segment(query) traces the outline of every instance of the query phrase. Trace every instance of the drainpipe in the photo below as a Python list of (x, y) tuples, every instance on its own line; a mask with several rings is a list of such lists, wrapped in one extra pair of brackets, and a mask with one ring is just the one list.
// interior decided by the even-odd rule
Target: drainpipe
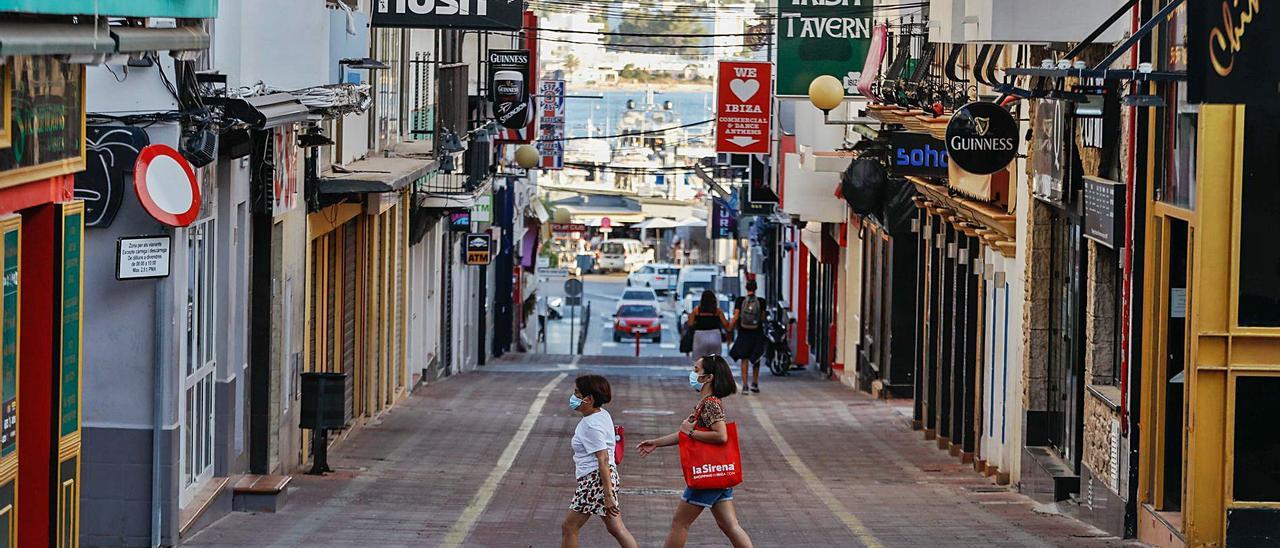
[(156, 282), (155, 291), (155, 334), (153, 340), (153, 419), (151, 487), (151, 534), (150, 545), (155, 548), (161, 545), (162, 512), (161, 471), (162, 445), (164, 415), (163, 410), (167, 388), (166, 345), (170, 337), (169, 329), (172, 315), (169, 296), (166, 291), (168, 286), (164, 278)]

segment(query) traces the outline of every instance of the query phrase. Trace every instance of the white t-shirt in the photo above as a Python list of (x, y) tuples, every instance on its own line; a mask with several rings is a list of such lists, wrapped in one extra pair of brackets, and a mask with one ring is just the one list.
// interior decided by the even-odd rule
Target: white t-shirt
[(598, 461), (595, 453), (603, 449), (607, 449), (609, 462), (613, 462), (615, 449), (614, 424), (608, 411), (602, 409), (597, 412), (584, 417), (577, 425), (571, 442), (575, 467), (576, 479), (598, 470)]

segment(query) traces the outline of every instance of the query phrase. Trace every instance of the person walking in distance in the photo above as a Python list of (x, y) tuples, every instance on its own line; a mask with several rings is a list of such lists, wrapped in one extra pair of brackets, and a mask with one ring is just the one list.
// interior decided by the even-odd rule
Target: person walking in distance
[[(750, 392), (759, 392), (760, 361), (766, 349), (767, 343), (763, 328), (765, 306), (763, 300), (756, 295), (757, 285), (756, 280), (751, 280), (746, 283), (747, 296), (737, 298), (732, 324), (736, 332), (735, 340), (730, 352), (730, 358), (740, 361), (744, 396)], [(752, 370), (751, 383), (748, 388), (748, 368), (749, 364)]]
[(567, 514), (562, 524), (562, 548), (577, 548), (579, 531), (592, 516), (600, 516), (608, 531), (622, 548), (637, 548), (637, 543), (623, 522), (618, 500), (620, 481), (614, 459), (615, 449), (614, 425), (610, 414), (602, 408), (611, 398), (611, 387), (606, 378), (599, 375), (583, 375), (575, 378), (575, 389), (569, 400), (569, 407), (583, 416), (576, 428), (571, 443), (577, 481), (574, 495)]
[(722, 352), (723, 334), (730, 331), (730, 325), (719, 305), (715, 293), (710, 290), (704, 290), (699, 303), (693, 310), (688, 318), (686, 328), (694, 330), (692, 351), (691, 356), (699, 357), (713, 354), (718, 355)]
[(538, 323), (538, 328), (537, 341), (540, 342), (545, 343), (546, 339), (546, 327), (548, 311), (547, 301), (545, 296), (539, 296), (536, 300), (536, 312)]
[[(737, 392), (731, 368), (724, 358), (718, 355), (707, 355), (696, 361), (689, 375), (690, 387), (699, 393), (701, 399), (691, 415), (682, 423), (678, 432), (641, 442), (637, 447), (641, 456), (647, 456), (657, 448), (678, 445), (681, 432), (700, 442), (722, 444), (729, 440), (726, 415), (721, 399)], [(718, 526), (735, 548), (751, 548), (752, 542), (737, 520), (733, 499), (734, 489), (730, 487), (723, 489), (685, 489), (672, 519), (671, 529), (665, 544), (665, 548), (680, 548), (685, 545), (691, 525), (705, 509), (710, 508)]]

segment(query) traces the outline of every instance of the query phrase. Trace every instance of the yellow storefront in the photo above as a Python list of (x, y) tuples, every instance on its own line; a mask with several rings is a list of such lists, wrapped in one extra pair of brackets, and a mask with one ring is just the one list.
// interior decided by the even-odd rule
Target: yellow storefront
[[(1174, 84), (1165, 89), (1166, 108), (1155, 109), (1147, 133), (1148, 180), (1143, 334), (1138, 532), (1140, 540), (1160, 546), (1272, 546), (1280, 536), (1280, 438), (1274, 422), (1280, 415), (1280, 246), (1275, 245), (1280, 229), (1280, 157), (1280, 134), (1274, 129), (1280, 110), (1268, 105), (1194, 104)], [(1183, 33), (1211, 32), (1210, 22), (1179, 23), (1180, 9), (1171, 21), (1169, 40), (1157, 40), (1170, 55), (1166, 62), (1174, 70), (1187, 69), (1192, 82), (1205, 73), (1195, 71), (1196, 56), (1173, 55), (1197, 46), (1196, 40), (1183, 40)]]

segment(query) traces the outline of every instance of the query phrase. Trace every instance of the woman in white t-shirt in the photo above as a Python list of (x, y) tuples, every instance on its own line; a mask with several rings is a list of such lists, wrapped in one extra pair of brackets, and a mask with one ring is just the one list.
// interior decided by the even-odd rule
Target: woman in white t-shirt
[(577, 481), (575, 493), (562, 527), (562, 547), (577, 547), (579, 530), (593, 515), (600, 516), (609, 531), (623, 548), (633, 548), (639, 546), (622, 521), (618, 500), (620, 482), (614, 460), (615, 446), (614, 425), (610, 414), (601, 407), (611, 400), (611, 388), (606, 378), (599, 375), (583, 375), (575, 378), (575, 389), (568, 406), (583, 416), (576, 428), (571, 443)]

